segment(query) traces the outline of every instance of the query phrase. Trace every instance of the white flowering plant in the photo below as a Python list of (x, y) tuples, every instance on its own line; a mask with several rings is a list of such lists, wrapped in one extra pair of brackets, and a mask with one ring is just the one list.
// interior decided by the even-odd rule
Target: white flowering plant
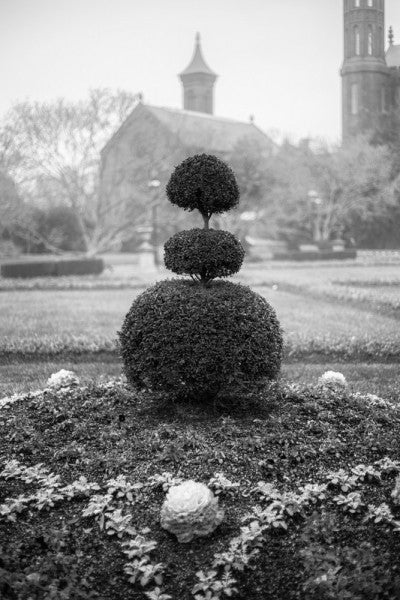
[(72, 371), (62, 369), (56, 373), (53, 373), (47, 381), (47, 385), (49, 388), (57, 390), (63, 388), (68, 388), (74, 386), (79, 385), (79, 379), (76, 374)]
[(347, 381), (342, 373), (329, 370), (323, 373), (323, 375), (319, 378), (319, 382), (323, 387), (337, 389), (343, 389), (347, 387)]
[(161, 526), (165, 529), (176, 535), (179, 542), (184, 543), (189, 542), (196, 537), (210, 535), (222, 521), (224, 514), (218, 505), (218, 500), (207, 486), (201, 483), (189, 480), (181, 484), (170, 488), (161, 509)]

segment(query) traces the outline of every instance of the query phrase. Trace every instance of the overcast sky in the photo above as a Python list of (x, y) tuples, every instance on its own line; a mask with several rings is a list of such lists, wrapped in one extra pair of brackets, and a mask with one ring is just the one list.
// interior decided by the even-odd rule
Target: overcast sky
[[(342, 0), (0, 0), (0, 117), (15, 102), (21, 100), (50, 100), (60, 96), (75, 99), (84, 98), (89, 88), (98, 87), (120, 88), (134, 92), (143, 92), (146, 103), (182, 108), (182, 93), (177, 74), (185, 68), (191, 59), (196, 31), (201, 33), (203, 53), (208, 64), (219, 75), (215, 90), (215, 114), (247, 121), (252, 113), (258, 125), (266, 131), (276, 130), (291, 135), (293, 139), (308, 136), (338, 140), (340, 133), (340, 82), (339, 71), (342, 60), (343, 31)], [(400, 0), (386, 0), (386, 26), (394, 25), (395, 41), (400, 42)]]

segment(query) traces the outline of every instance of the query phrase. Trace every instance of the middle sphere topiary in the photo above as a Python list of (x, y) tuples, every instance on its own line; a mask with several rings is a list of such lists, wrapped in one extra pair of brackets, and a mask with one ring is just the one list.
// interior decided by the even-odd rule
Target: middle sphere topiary
[(217, 277), (227, 277), (239, 271), (243, 261), (245, 253), (240, 241), (228, 231), (196, 228), (179, 232), (170, 238), (164, 245), (164, 260), (166, 268), (177, 274), (187, 274), (206, 282)]
[(157, 283), (135, 299), (119, 333), (123, 360), (128, 381), (136, 387), (167, 393), (174, 397), (204, 399), (225, 391), (232, 391), (238, 386), (245, 384), (248, 390), (265, 380), (275, 379), (279, 373), (282, 351), (282, 338), (280, 326), (274, 310), (264, 298), (246, 286), (229, 282), (214, 281), (207, 287), (189, 281), (179, 280), (168, 280)]

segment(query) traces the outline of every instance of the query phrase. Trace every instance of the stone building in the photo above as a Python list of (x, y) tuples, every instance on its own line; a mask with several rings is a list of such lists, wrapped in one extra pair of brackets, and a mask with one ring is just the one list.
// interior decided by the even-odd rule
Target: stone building
[(149, 181), (154, 180), (161, 181), (160, 190), (163, 190), (174, 166), (188, 156), (201, 152), (212, 153), (227, 159), (234, 148), (243, 140), (250, 140), (262, 153), (269, 154), (274, 151), (275, 145), (268, 136), (255, 125), (252, 118), (246, 122), (214, 116), (214, 87), (217, 76), (205, 62), (202, 52), (199, 33), (197, 34), (193, 56), (188, 66), (179, 75), (183, 91), (183, 109), (152, 106), (141, 100), (122, 125), (115, 133), (103, 149), (101, 155), (100, 190), (104, 206), (110, 207), (110, 216), (115, 213), (115, 218), (121, 218), (121, 208), (128, 203), (134, 203), (141, 214), (150, 200)]
[(393, 30), (389, 29), (389, 47), (385, 52), (385, 7), (384, 0), (344, 0), (344, 59), (341, 71), (342, 81), (342, 131), (343, 139), (369, 131), (390, 127), (390, 117), (393, 111), (397, 109), (400, 99), (400, 45), (393, 44)]

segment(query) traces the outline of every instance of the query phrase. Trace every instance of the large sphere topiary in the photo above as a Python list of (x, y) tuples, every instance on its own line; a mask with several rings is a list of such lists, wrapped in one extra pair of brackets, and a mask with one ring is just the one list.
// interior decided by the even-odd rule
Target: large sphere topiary
[(190, 275), (195, 281), (181, 280), (163, 281), (150, 288), (136, 299), (126, 317), (119, 335), (126, 377), (133, 386), (163, 392), (174, 397), (191, 397), (202, 399), (241, 388), (245, 385), (247, 390), (267, 379), (275, 379), (279, 373), (282, 353), (282, 334), (274, 310), (262, 296), (239, 284), (212, 281), (217, 277), (228, 276), (238, 271), (243, 261), (244, 251), (238, 239), (230, 233), (209, 229), (209, 220), (212, 214), (228, 210), (238, 203), (239, 193), (233, 171), (217, 157), (204, 154), (187, 159), (175, 169), (167, 186), (167, 195), (171, 202), (188, 210), (198, 209), (204, 220), (204, 228), (180, 232), (165, 243), (165, 265), (175, 273)]
[(217, 277), (227, 277), (239, 271), (243, 261), (245, 253), (240, 241), (230, 232), (220, 230), (195, 228), (191, 230), (182, 231), (169, 238), (164, 247), (164, 261), (167, 268), (177, 274), (187, 274), (206, 282)]
[(176, 397), (189, 397), (196, 398), (212, 397), (221, 392), (230, 390), (244, 383), (250, 388), (254, 384), (266, 379), (275, 379), (279, 372), (282, 350), (282, 338), (279, 323), (274, 310), (264, 298), (246, 286), (222, 281), (214, 282), (207, 287), (183, 280), (168, 280), (157, 283), (135, 299), (119, 334), (127, 379), (136, 387), (146, 387), (155, 391), (161, 391)]

